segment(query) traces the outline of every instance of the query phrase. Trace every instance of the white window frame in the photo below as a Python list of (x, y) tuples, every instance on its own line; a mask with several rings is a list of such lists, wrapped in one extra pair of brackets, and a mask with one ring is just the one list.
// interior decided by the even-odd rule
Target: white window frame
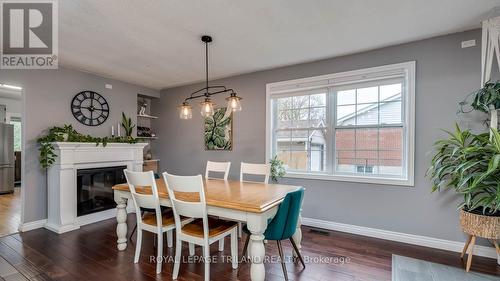
[[(406, 186), (414, 186), (414, 166), (415, 144), (415, 84), (416, 62), (414, 61), (400, 63), (387, 65), (356, 70), (311, 77), (278, 82), (266, 84), (266, 157), (267, 161), (272, 158), (273, 116), (272, 99), (282, 96), (289, 96), (295, 93), (313, 90), (323, 88), (336, 88), (346, 85), (362, 83), (384, 79), (403, 77), (406, 89), (402, 97), (404, 110), (403, 123), (406, 129), (404, 144), (404, 166), (406, 169), (405, 177), (397, 178), (379, 176), (375, 175), (371, 176), (366, 174), (360, 175), (347, 175), (316, 173), (311, 173), (288, 171), (285, 177), (290, 178), (312, 179), (379, 184)], [(331, 103), (329, 105), (327, 97), (327, 115), (332, 112)], [(327, 166), (333, 164), (334, 159), (330, 159), (331, 157), (327, 156)], [(332, 135), (333, 124), (329, 123), (328, 126), (329, 130), (328, 134)], [(327, 151), (327, 155), (331, 155), (333, 151), (334, 147)], [(330, 122), (333, 118), (329, 118)]]

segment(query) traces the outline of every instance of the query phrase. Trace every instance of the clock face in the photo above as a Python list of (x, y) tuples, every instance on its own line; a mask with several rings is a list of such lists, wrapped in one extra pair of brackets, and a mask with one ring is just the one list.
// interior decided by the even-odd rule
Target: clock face
[(99, 94), (95, 92), (91, 91), (82, 91), (76, 95), (73, 99), (71, 103), (71, 109), (74, 117), (81, 123), (88, 126), (97, 126), (105, 122), (109, 115), (109, 106), (106, 100)]

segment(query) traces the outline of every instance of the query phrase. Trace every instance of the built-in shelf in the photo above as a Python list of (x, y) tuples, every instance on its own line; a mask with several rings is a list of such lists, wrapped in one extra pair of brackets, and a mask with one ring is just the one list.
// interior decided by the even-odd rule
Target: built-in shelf
[(159, 117), (155, 116), (147, 115), (142, 115), (138, 114), (137, 117), (146, 118), (152, 119), (156, 119)]
[(151, 159), (149, 160), (143, 160), (144, 163), (149, 162), (157, 162), (161, 160), (159, 159)]

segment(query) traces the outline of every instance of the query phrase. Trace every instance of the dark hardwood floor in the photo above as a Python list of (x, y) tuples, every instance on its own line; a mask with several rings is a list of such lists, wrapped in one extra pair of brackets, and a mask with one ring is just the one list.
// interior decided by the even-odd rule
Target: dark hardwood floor
[[(80, 230), (60, 235), (41, 229), (0, 238), (0, 255), (20, 271), (30, 274), (32, 280), (101, 280), (105, 281), (120, 280), (171, 280), (172, 261), (168, 261), (163, 266), (163, 273), (155, 275), (155, 264), (149, 262), (149, 257), (155, 255), (152, 235), (145, 232), (141, 258), (139, 264), (133, 264), (135, 244), (129, 243), (126, 251), (120, 252), (116, 249), (115, 219), (82, 227)], [(355, 280), (378, 281), (391, 280), (391, 260), (392, 254), (402, 255), (457, 267), (461, 267), (461, 261), (458, 253), (449, 252), (372, 238), (331, 231), (322, 231), (303, 226), (303, 240), (302, 244), (303, 254), (309, 261), (305, 270), (299, 264), (287, 263), (287, 269), (290, 280), (304, 280), (311, 281), (328, 280), (349, 281)], [(232, 270), (229, 261), (211, 264), (211, 280), (249, 280), (249, 264), (242, 264), (239, 277), (236, 270)], [(181, 265), (179, 280), (203, 280), (203, 263), (187, 263)], [(488, 274), (500, 276), (500, 268), (493, 259), (474, 257), (472, 270)], [(284, 280), (281, 265), (276, 260), (266, 263), (266, 280)], [(221, 261), (223, 255), (229, 255), (229, 241), (226, 241), (226, 249), (221, 255), (217, 250), (217, 244), (212, 245), (211, 253)], [(267, 253), (272, 256), (277, 256), (277, 245), (271, 241), (266, 246)], [(293, 250), (290, 243), (284, 242), (285, 253), (290, 256)], [(174, 251), (165, 247), (164, 256), (173, 256)], [(187, 245), (184, 246), (183, 255), (187, 259)], [(134, 223), (134, 215), (129, 215), (129, 222)], [(197, 246), (196, 254), (201, 255), (201, 249)], [(239, 250), (243, 248), (243, 241), (240, 241)]]

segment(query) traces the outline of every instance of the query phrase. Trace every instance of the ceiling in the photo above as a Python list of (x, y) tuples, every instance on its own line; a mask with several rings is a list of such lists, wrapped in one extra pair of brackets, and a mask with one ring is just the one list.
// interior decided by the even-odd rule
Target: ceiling
[(204, 33), (214, 36), (211, 51), (211, 78), (217, 78), (348, 54), (470, 29), (478, 27), (491, 9), (500, 4), (500, 0), (346, 0), (213, 0), (207, 1), (181, 0), (177, 1), (167, 0), (80, 0), (76, 1), (59, 1), (59, 56), (61, 65), (152, 88), (159, 89), (197, 82), (204, 79), (204, 49), (199, 37)]

